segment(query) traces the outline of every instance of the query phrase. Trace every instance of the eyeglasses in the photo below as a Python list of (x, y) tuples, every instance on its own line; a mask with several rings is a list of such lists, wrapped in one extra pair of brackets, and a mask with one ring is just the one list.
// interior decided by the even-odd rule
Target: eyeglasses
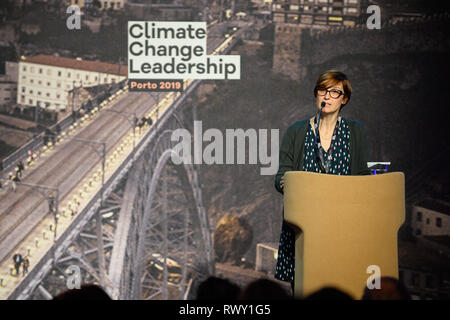
[(321, 96), (325, 96), (328, 92), (332, 98), (336, 99), (340, 97), (340, 96), (344, 94), (345, 93), (341, 91), (336, 89), (332, 89), (330, 90), (322, 88), (317, 88), (317, 94)]

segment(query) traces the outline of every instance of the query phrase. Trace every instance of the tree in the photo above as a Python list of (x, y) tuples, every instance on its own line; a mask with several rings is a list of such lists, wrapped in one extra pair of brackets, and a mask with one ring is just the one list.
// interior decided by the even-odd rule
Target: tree
[(101, 9), (101, 4), (99, 0), (93, 0), (92, 4), (94, 8), (99, 9)]
[(251, 245), (253, 238), (253, 231), (251, 227), (244, 217), (240, 217), (230, 214), (226, 214), (219, 222), (214, 234), (214, 244), (217, 261), (222, 262), (230, 262), (238, 264), (243, 255), (247, 252)]

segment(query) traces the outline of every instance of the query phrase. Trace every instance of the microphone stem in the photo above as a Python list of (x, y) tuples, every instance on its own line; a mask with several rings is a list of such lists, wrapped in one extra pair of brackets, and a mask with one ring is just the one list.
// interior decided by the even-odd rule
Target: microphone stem
[(320, 169), (322, 173), (326, 173), (326, 171), (321, 160), (319, 146), (317, 142), (320, 136), (319, 128), (320, 126), (320, 120), (321, 114), (323, 107), (324, 106), (322, 106), (319, 111), (317, 123), (317, 130), (316, 143), (317, 149), (318, 155), (317, 153), (318, 162)]

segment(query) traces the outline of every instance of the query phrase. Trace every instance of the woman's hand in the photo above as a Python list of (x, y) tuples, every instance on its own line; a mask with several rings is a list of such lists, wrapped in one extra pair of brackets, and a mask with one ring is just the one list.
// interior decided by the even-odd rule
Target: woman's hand
[(284, 175), (283, 175), (280, 181), (280, 186), (283, 191), (284, 188)]

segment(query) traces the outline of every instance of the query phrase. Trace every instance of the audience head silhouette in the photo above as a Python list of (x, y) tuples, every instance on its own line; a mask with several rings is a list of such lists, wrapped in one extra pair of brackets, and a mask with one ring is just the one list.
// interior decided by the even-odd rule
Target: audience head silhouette
[(96, 285), (88, 284), (89, 285), (84, 285), (79, 289), (75, 289), (69, 290), (60, 294), (56, 296), (53, 300), (111, 300), (107, 293), (100, 287)]
[(286, 300), (291, 298), (282, 286), (274, 281), (267, 279), (259, 279), (252, 282), (245, 287), (241, 293), (239, 297), (240, 300)]
[(344, 292), (336, 288), (330, 287), (325, 287), (315, 292), (314, 292), (305, 298), (304, 300), (337, 300), (346, 301), (353, 300), (351, 296)]
[(240, 288), (228, 280), (216, 277), (211, 276), (204, 281), (198, 286), (197, 295), (197, 300), (204, 301), (230, 300), (237, 300), (238, 296), (240, 292)]
[(363, 295), (362, 300), (411, 300), (411, 297), (407, 289), (402, 282), (395, 278), (391, 277), (380, 277), (380, 288), (369, 289), (366, 287)]
[[(287, 300), (292, 298), (284, 288), (278, 283), (272, 280), (263, 278), (254, 281), (250, 283), (241, 291), (240, 287), (226, 279), (212, 276), (201, 282), (198, 287), (196, 299), (200, 301), (247, 300)], [(410, 294), (402, 282), (395, 278), (391, 277), (380, 277), (380, 288), (371, 289), (365, 288), (362, 300), (411, 300)], [(111, 300), (108, 294), (99, 286), (92, 284), (87, 284), (78, 289), (74, 289), (66, 291), (56, 296), (53, 300)], [(346, 293), (334, 287), (325, 287), (312, 293), (304, 298), (304, 300), (336, 300), (347, 301), (352, 300), (352, 297)]]

